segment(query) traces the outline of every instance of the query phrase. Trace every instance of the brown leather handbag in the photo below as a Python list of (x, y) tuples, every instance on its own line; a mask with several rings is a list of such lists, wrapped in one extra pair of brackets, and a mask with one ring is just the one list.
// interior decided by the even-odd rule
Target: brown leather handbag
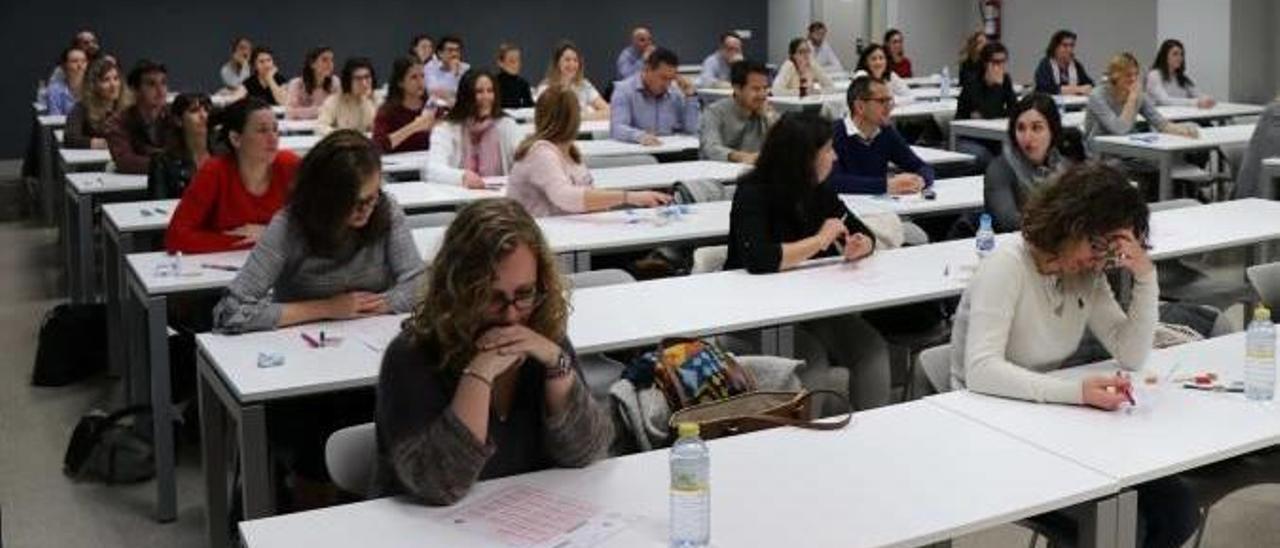
[[(686, 407), (673, 413), (669, 420), (669, 426), (674, 433), (680, 423), (691, 422), (699, 424), (701, 439), (712, 439), (784, 426), (791, 426), (815, 430), (840, 430), (852, 421), (853, 409), (847, 398), (838, 392), (828, 390), (798, 391), (754, 391), (719, 400)], [(813, 420), (812, 406), (815, 395), (836, 397), (848, 411), (837, 421)]]

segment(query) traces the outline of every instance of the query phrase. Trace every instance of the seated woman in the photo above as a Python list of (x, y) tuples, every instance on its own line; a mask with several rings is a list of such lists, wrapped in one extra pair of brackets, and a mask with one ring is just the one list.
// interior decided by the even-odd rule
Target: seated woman
[(510, 173), (513, 155), (524, 134), (499, 106), (500, 99), (494, 77), (483, 69), (472, 69), (465, 74), (459, 84), (456, 103), (432, 132), (428, 164), (424, 171), (424, 180), (479, 189), (485, 187), (484, 177), (504, 176)]
[(517, 45), (510, 43), (503, 43), (499, 46), (496, 60), (499, 71), (496, 76), (502, 108), (506, 109), (519, 108), (531, 108), (535, 105), (532, 93), (532, 87), (528, 81), (521, 76), (522, 62), (522, 52)]
[(873, 43), (863, 49), (852, 77), (856, 79), (859, 73), (863, 73), (869, 76), (874, 80), (887, 84), (897, 106), (914, 102), (915, 98), (906, 82), (889, 68), (887, 53), (881, 45)]
[(1156, 55), (1153, 65), (1146, 78), (1147, 93), (1157, 106), (1175, 105), (1182, 106), (1194, 106), (1205, 109), (1212, 107), (1217, 103), (1212, 97), (1198, 92), (1193, 82), (1186, 74), (1185, 48), (1179, 40), (1167, 39), (1161, 45)]
[(1019, 230), (1022, 224), (1022, 210), (1028, 198), (1043, 187), (1049, 179), (1067, 166), (1068, 162), (1059, 151), (1063, 130), (1054, 99), (1046, 94), (1035, 92), (1019, 100), (1010, 111), (1007, 135), (1000, 154), (987, 167), (984, 179), (984, 195), (985, 211), (992, 216), (994, 228), (997, 232), (1009, 232)]
[(1037, 66), (1035, 73), (1035, 91), (1053, 95), (1089, 95), (1093, 90), (1093, 82), (1082, 63), (1075, 56), (1077, 35), (1070, 30), (1062, 29), (1053, 34), (1045, 51), (1045, 55)]
[(289, 81), (287, 88), (286, 119), (316, 119), (321, 106), (329, 96), (336, 95), (339, 89), (338, 77), (334, 75), (334, 55), (331, 47), (321, 46), (309, 51), (306, 56), (302, 75)]
[(412, 38), (408, 54), (417, 58), (420, 64), (425, 64), (435, 59), (435, 48), (433, 39), (428, 35), (424, 34), (416, 35)]
[(63, 147), (78, 149), (107, 149), (106, 137), (110, 118), (122, 112), (129, 101), (129, 97), (122, 84), (119, 70), (115, 63), (107, 59), (103, 58), (92, 63), (85, 75), (87, 85), (81, 99), (71, 111), (67, 118), (63, 142)]
[(506, 199), (487, 199), (464, 206), (447, 229), (424, 292), (404, 330), (385, 351), (377, 387), (377, 495), (404, 493), (430, 505), (451, 505), (464, 498), (475, 482), (555, 467), (583, 467), (604, 455), (613, 438), (613, 425), (606, 411), (591, 397), (580, 370), (572, 343), (566, 338), (568, 296), (551, 251), (533, 219), (517, 203)]
[(249, 248), (258, 241), (266, 225), (284, 204), (289, 193), (300, 161), (292, 151), (279, 150), (279, 137), (276, 119), (269, 105), (259, 99), (248, 97), (229, 106), (223, 115), (220, 141), (228, 144), (230, 149), (227, 154), (216, 156), (204, 162), (183, 194), (166, 232), (165, 246), (170, 252), (203, 253)]
[(620, 206), (652, 207), (670, 202), (670, 195), (652, 191), (632, 191), (593, 189), (591, 175), (583, 163), (581, 155), (574, 143), (579, 129), (579, 102), (575, 92), (559, 86), (550, 89), (539, 97), (535, 110), (535, 131), (524, 140), (516, 150), (508, 182), (507, 195), (521, 204), (534, 217), (552, 216), (604, 210)]
[(585, 68), (581, 58), (581, 53), (573, 43), (565, 41), (556, 47), (544, 78), (535, 91), (534, 95), (535, 99), (543, 94), (547, 89), (558, 86), (570, 89), (578, 99), (580, 111), (584, 120), (606, 120), (610, 118), (610, 107), (590, 81), (584, 77)]
[(243, 94), (243, 83), (251, 76), (252, 72), (250, 57), (253, 50), (252, 42), (248, 38), (240, 37), (234, 41), (230, 57), (220, 70), (220, 78), (225, 89), (229, 92), (235, 94)]
[(970, 80), (980, 79), (984, 73), (984, 67), (980, 60), (981, 50), (989, 43), (984, 30), (978, 30), (968, 35), (960, 51), (959, 70), (959, 83), (962, 87)]
[(381, 191), (380, 157), (369, 139), (351, 130), (341, 130), (324, 137), (302, 160), (288, 205), (273, 217), (245, 264), (214, 311), (214, 330), (226, 333), (266, 330), (314, 321), (407, 312), (413, 307), (415, 286), (424, 266), (400, 207)]
[(253, 49), (250, 59), (253, 74), (243, 83), (246, 95), (266, 102), (269, 106), (286, 105), (289, 98), (285, 86), (287, 82), (286, 78), (280, 74), (271, 50), (263, 45)]
[(772, 95), (779, 96), (816, 95), (836, 92), (834, 84), (822, 68), (813, 62), (812, 44), (805, 38), (794, 38), (788, 45), (788, 59), (779, 69), (772, 84)]
[[(857, 261), (871, 254), (875, 248), (874, 235), (843, 203), (829, 185), (823, 184), (835, 161), (830, 124), (813, 113), (787, 113), (769, 130), (754, 169), (739, 178), (732, 204), (726, 269), (744, 268), (755, 275), (793, 269), (811, 258), (841, 256), (848, 261)], [(868, 409), (889, 404), (890, 378), (888, 346), (879, 333), (857, 314), (802, 323), (797, 331), (797, 353), (807, 361), (849, 368), (849, 397), (857, 409)]]
[[(1011, 77), (1007, 74), (1008, 58), (1007, 49), (997, 41), (985, 45), (980, 55), (984, 71), (981, 77), (968, 80), (962, 87), (956, 108), (955, 119), (995, 119), (1009, 117), (1009, 111), (1017, 100)], [(957, 140), (956, 151), (975, 155), (975, 165), (979, 171), (984, 171), (994, 156), (999, 153), (999, 143), (963, 138)]]
[(169, 199), (182, 197), (186, 188), (200, 167), (211, 157), (211, 129), (209, 119), (213, 108), (210, 97), (202, 93), (184, 93), (177, 96), (171, 104), (167, 130), (171, 135), (162, 154), (153, 157), (148, 176), (148, 190), (153, 199)]
[(341, 93), (329, 95), (320, 106), (317, 116), (316, 133), (322, 137), (337, 129), (351, 129), (364, 133), (372, 131), (377, 108), (373, 93), (377, 85), (375, 71), (370, 60), (362, 57), (347, 59), (341, 72), (340, 83)]
[[(952, 333), (951, 354), (951, 387), (1028, 401), (1089, 406), (1112, 411), (1126, 405), (1126, 392), (1132, 388), (1127, 377), (1099, 373), (1076, 380), (1048, 375), (1076, 350), (1087, 327), (1124, 370), (1140, 370), (1151, 349), (1157, 318), (1157, 277), (1146, 247), (1149, 230), (1149, 212), (1144, 198), (1121, 170), (1098, 163), (1086, 163), (1069, 168), (1027, 202), (1022, 221), (1022, 239), (1002, 243), (980, 266), (961, 299)], [(1145, 547), (1181, 547), (1197, 526), (1198, 510), (1190, 491), (1176, 475), (1135, 486)], [(1135, 279), (1127, 312), (1117, 302), (1103, 269), (1113, 267), (1129, 271)]]
[(46, 114), (53, 115), (68, 115), (80, 99), (89, 62), (88, 57), (84, 51), (75, 47), (69, 47), (64, 49), (59, 61), (60, 77), (51, 79), (45, 91), (44, 101), (46, 106)]
[(427, 108), (422, 64), (418, 62), (416, 57), (409, 56), (396, 59), (393, 63), (386, 100), (376, 113), (373, 126), (373, 139), (383, 153), (425, 150), (430, 147), (430, 132), (435, 123), (434, 109)]
[(905, 54), (904, 35), (899, 29), (888, 29), (884, 35), (883, 40), (888, 56), (889, 67), (892, 72), (902, 78), (909, 78), (913, 77), (913, 68), (910, 60)]

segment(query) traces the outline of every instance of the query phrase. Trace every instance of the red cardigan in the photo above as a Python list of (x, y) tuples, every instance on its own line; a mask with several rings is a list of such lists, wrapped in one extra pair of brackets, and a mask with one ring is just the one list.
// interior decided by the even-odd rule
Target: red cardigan
[(904, 56), (900, 62), (896, 63), (890, 62), (892, 72), (893, 72), (902, 78), (909, 78), (913, 77), (913, 68), (910, 59)]
[(421, 114), (422, 110), (410, 110), (399, 104), (384, 104), (376, 113), (373, 125), (372, 137), (383, 153), (391, 153), (422, 150), (427, 150), (430, 145), (430, 131), (423, 131), (413, 134), (400, 143), (396, 148), (391, 146), (390, 135), (415, 119)]
[(295, 153), (281, 149), (270, 167), (270, 186), (262, 196), (253, 196), (246, 189), (242, 181), (235, 158), (229, 155), (211, 157), (202, 165), (185, 191), (174, 213), (166, 234), (165, 245), (170, 252), (205, 253), (231, 250), (250, 246), (236, 245), (241, 238), (223, 233), (248, 224), (267, 225), (276, 212), (285, 205), (301, 160)]

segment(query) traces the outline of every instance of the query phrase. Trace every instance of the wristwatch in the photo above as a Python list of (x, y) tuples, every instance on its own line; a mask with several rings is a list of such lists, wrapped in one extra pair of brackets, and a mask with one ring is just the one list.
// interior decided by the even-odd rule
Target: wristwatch
[(554, 364), (548, 365), (545, 370), (545, 377), (548, 379), (554, 379), (562, 377), (572, 372), (572, 361), (568, 353), (561, 349)]

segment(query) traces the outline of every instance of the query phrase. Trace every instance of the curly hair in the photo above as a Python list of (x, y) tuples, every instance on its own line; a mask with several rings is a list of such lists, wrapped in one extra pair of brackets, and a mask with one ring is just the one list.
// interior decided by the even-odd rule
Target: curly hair
[(441, 371), (457, 375), (471, 361), (477, 352), (475, 341), (487, 324), (483, 314), (493, 298), (491, 286), (499, 263), (521, 245), (529, 246), (537, 262), (537, 291), (545, 297), (532, 312), (527, 326), (553, 342), (564, 338), (569, 311), (569, 296), (559, 273), (555, 258), (533, 218), (514, 200), (503, 198), (477, 200), (462, 208), (447, 229), (424, 286), (423, 294), (406, 326), (417, 343), (439, 350)]
[(1074, 165), (1063, 172), (1041, 190), (1032, 194), (1023, 212), (1022, 233), (1025, 241), (1043, 252), (1059, 253), (1073, 242), (1096, 237), (1102, 237), (1118, 229), (1131, 228), (1139, 244), (1145, 245), (1149, 238), (1149, 209), (1141, 191), (1132, 184), (1122, 169), (1105, 163), (1091, 161)]

